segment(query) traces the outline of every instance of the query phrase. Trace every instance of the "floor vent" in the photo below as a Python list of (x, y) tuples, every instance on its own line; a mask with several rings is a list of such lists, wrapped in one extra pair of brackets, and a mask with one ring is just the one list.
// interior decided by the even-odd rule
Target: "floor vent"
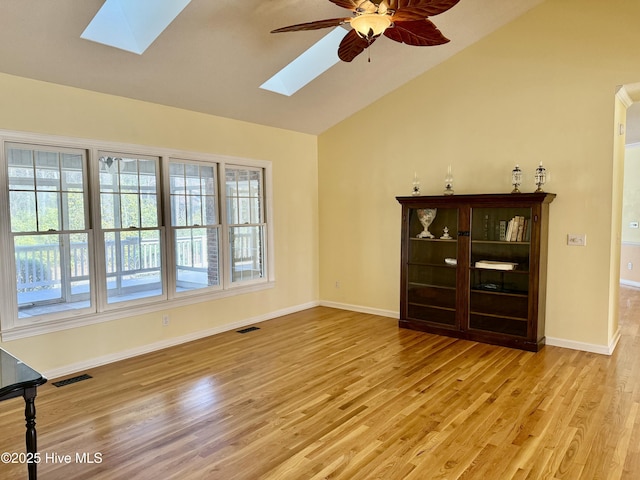
[(258, 330), (261, 328), (253, 326), (244, 329), (238, 330), (237, 333), (242, 333), (242, 334)]
[(60, 387), (79, 382), (88, 379), (92, 378), (91, 376), (87, 374), (83, 374), (78, 376), (59, 381), (53, 382), (52, 383), (55, 387)]

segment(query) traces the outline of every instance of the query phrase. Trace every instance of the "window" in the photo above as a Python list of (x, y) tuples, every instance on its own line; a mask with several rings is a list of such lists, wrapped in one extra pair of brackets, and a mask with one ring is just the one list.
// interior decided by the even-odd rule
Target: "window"
[(171, 224), (173, 228), (173, 247), (175, 263), (175, 293), (198, 290), (220, 286), (220, 267), (219, 263), (220, 253), (220, 229), (217, 196), (217, 165), (203, 164), (173, 160), (170, 163), (169, 185), (171, 210)]
[(163, 292), (162, 260), (163, 252), (159, 215), (158, 169), (159, 158), (147, 158), (101, 153), (99, 158), (100, 168), (99, 180), (100, 194), (100, 224), (103, 236), (102, 243), (104, 250), (106, 289), (107, 304), (155, 296), (161, 296)]
[(108, 144), (90, 145), (85, 140), (31, 135), (0, 131), (1, 181), (7, 187), (0, 195), (0, 254), (13, 260), (8, 267), (9, 275), (0, 276), (0, 294), (6, 300), (0, 303), (0, 321), (2, 340), (11, 340), (45, 332), (117, 318), (121, 315), (144, 313), (263, 288), (274, 284), (269, 203), (266, 193), (270, 187), (270, 163), (185, 152), (166, 152), (162, 149)]
[(234, 283), (260, 279), (264, 276), (264, 233), (265, 228), (263, 208), (263, 190), (262, 171), (258, 169), (252, 169), (234, 166), (228, 166), (225, 173), (227, 216), (230, 256), (231, 282)]
[(21, 318), (87, 308), (91, 306), (91, 254), (87, 216), (86, 159), (84, 152), (65, 149), (44, 148), (10, 143), (6, 150), (12, 245), (15, 260), (17, 315)]

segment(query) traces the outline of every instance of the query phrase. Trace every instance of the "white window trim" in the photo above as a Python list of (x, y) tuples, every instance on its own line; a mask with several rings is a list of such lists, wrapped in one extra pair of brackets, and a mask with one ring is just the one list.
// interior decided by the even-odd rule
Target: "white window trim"
[[(128, 300), (109, 303), (108, 297), (106, 267), (105, 258), (104, 232), (115, 229), (102, 229), (100, 188), (99, 179), (100, 172), (98, 168), (90, 168), (90, 188), (93, 194), (92, 199), (93, 230), (101, 240), (96, 242), (95, 251), (97, 276), (95, 285), (98, 299), (97, 304), (98, 313), (116, 309), (129, 308), (167, 299), (167, 280), (166, 273), (168, 266), (168, 259), (166, 249), (166, 232), (162, 222), (161, 208), (162, 202), (162, 160), (160, 156), (154, 155), (134, 153), (122, 150), (116, 151), (102, 149), (91, 152), (90, 161), (95, 166), (103, 155), (116, 156), (123, 156), (127, 155), (140, 159), (155, 161), (157, 169), (156, 186), (156, 192), (158, 204), (158, 226), (153, 228), (160, 231), (160, 248), (162, 253), (161, 262), (161, 293), (157, 295)], [(120, 226), (119, 231), (126, 231), (125, 227)], [(138, 228), (134, 231), (140, 231), (144, 228)]]
[[(224, 271), (223, 279), (225, 289), (229, 289), (234, 288), (238, 285), (249, 285), (253, 284), (264, 283), (264, 278), (260, 278), (251, 280), (245, 280), (241, 282), (233, 282), (232, 277), (231, 259), (225, 258)], [(223, 239), (226, 245), (230, 245), (230, 226), (229, 219), (226, 218), (227, 213), (226, 202), (221, 207), (222, 211)], [(257, 169), (261, 169), (261, 167), (254, 166), (246, 164), (242, 165), (235, 163), (227, 163), (222, 166), (220, 186), (226, 189), (226, 167), (242, 169), (246, 167)], [(264, 260), (265, 264), (264, 269), (265, 273), (268, 279), (268, 269), (271, 262), (267, 255), (268, 250), (267, 245), (269, 241), (268, 237), (269, 225), (268, 221), (262, 223), (265, 233), (263, 241), (265, 242), (264, 249)], [(265, 220), (268, 219), (266, 206), (262, 204), (262, 214)], [(265, 172), (263, 169), (263, 178), (262, 183), (264, 188), (266, 180), (264, 177)], [(264, 196), (263, 203), (272, 203)]]
[[(97, 313), (81, 314), (74, 312), (65, 312), (66, 318), (49, 317), (45, 320), (27, 325), (16, 325), (17, 302), (15, 292), (15, 263), (8, 252), (12, 251), (9, 244), (10, 234), (0, 235), (0, 253), (7, 260), (2, 266), (6, 272), (9, 268), (13, 275), (0, 275), (0, 293), (8, 296), (0, 307), (0, 336), (3, 342), (90, 325), (174, 308), (258, 291), (275, 287), (275, 272), (272, 162), (270, 161), (165, 148), (78, 138), (4, 130), (0, 130), (0, 185), (7, 185), (7, 161), (5, 154), (5, 143), (22, 143), (59, 148), (77, 148), (86, 150), (89, 163), (97, 161), (99, 151), (127, 152), (132, 155), (159, 157), (162, 171), (171, 159), (189, 160), (218, 164), (219, 207), (222, 236), (226, 235), (226, 217), (223, 187), (225, 164), (263, 169), (264, 207), (266, 224), (265, 241), (265, 279), (226, 285), (228, 272), (224, 271), (228, 262), (226, 247), (221, 252), (221, 262), (225, 262), (221, 270), (224, 286), (219, 289), (200, 292), (196, 290), (188, 294), (172, 295), (170, 279), (175, 265), (168, 262), (169, 243), (166, 210), (162, 212), (164, 224), (161, 228), (165, 247), (165, 272), (163, 279), (166, 296), (151, 302), (112, 304), (106, 310), (100, 301), (94, 297), (97, 307)], [(0, 194), (0, 230), (10, 232), (9, 195), (7, 188), (3, 188)], [(94, 170), (89, 171), (91, 200), (94, 206), (89, 213), (92, 219), (93, 231), (99, 220), (99, 213), (95, 207), (99, 195)], [(104, 262), (98, 261), (93, 263), (93, 275), (96, 280), (93, 296), (96, 296)], [(167, 202), (169, 194), (162, 178), (160, 187), (163, 202)], [(104, 254), (102, 246), (94, 242), (94, 256)], [(228, 238), (223, 238), (224, 245), (228, 245)]]

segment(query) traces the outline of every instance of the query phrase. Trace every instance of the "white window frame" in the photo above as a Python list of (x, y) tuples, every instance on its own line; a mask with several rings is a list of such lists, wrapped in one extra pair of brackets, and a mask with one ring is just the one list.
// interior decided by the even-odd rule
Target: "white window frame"
[[(177, 298), (195, 296), (199, 296), (204, 294), (220, 292), (224, 289), (224, 279), (223, 264), (225, 256), (225, 250), (222, 244), (223, 240), (223, 228), (221, 207), (222, 195), (220, 188), (220, 167), (217, 161), (180, 157), (166, 157), (163, 163), (163, 169), (164, 203), (166, 207), (164, 211), (165, 217), (165, 223), (167, 230), (167, 254), (169, 258), (175, 259), (176, 254), (174, 239), (176, 231), (185, 227), (173, 227), (172, 216), (170, 182), (170, 163), (177, 163), (210, 166), (214, 169), (215, 173), (216, 183), (215, 187), (217, 195), (216, 204), (218, 223), (215, 225), (218, 230), (218, 240), (219, 244), (218, 253), (218, 272), (220, 279), (219, 284), (206, 287), (178, 292), (177, 289), (176, 262), (171, 262), (171, 268), (167, 275), (169, 285), (168, 290), (169, 298)], [(202, 229), (208, 226), (203, 224)]]
[[(244, 165), (232, 164), (230, 163), (225, 165), (225, 170), (221, 173), (224, 177), (221, 182), (225, 189), (224, 198), (225, 203), (222, 207), (227, 216), (226, 173), (227, 168), (232, 169), (261, 171), (261, 187), (262, 191), (260, 211), (261, 222), (241, 224), (232, 223), (230, 219), (225, 217), (224, 228), (224, 237), (225, 245), (229, 246), (229, 254), (231, 250), (230, 244), (231, 240), (230, 233), (232, 228), (240, 227), (244, 225), (254, 227), (258, 227), (262, 229), (262, 257), (263, 264), (262, 269), (264, 277), (268, 276), (267, 272), (269, 261), (267, 257), (268, 225), (266, 221), (266, 210), (265, 206), (266, 200), (264, 193), (264, 170), (259, 167), (255, 167)], [(264, 282), (264, 278), (259, 278), (244, 280), (234, 281), (231, 260), (231, 254), (226, 258), (225, 265), (227, 273), (224, 277), (225, 281), (225, 288), (232, 288), (236, 286), (245, 285), (256, 284)]]
[[(272, 201), (272, 163), (268, 161), (195, 152), (173, 149), (31, 133), (0, 130), (0, 184), (5, 186), (0, 193), (0, 232), (10, 232), (0, 234), (0, 254), (5, 260), (0, 266), (12, 275), (0, 275), (0, 293), (6, 300), (0, 306), (0, 335), (2, 342), (134, 316), (261, 290), (275, 287), (274, 235)], [(93, 278), (92, 299), (96, 309), (89, 312), (69, 311), (36, 318), (33, 322), (28, 324), (18, 321), (15, 276), (15, 265), (10, 228), (10, 219), (6, 150), (6, 143), (28, 144), (39, 148), (50, 147), (55, 148), (81, 149), (87, 151), (89, 201), (86, 214), (90, 217), (89, 240), (95, 256), (91, 270)], [(138, 157), (158, 157), (160, 166), (159, 203), (165, 207), (159, 210), (161, 234), (160, 238), (164, 245), (163, 268), (163, 296), (106, 304), (104, 245), (101, 239), (98, 171), (95, 167), (101, 152), (119, 152)], [(175, 294), (175, 265), (173, 260), (172, 233), (170, 220), (169, 193), (166, 174), (170, 159), (188, 162), (200, 162), (217, 165), (218, 191), (218, 207), (221, 233), (219, 261), (222, 280), (219, 288), (201, 289)], [(264, 236), (264, 277), (256, 280), (232, 284), (230, 277), (224, 174), (226, 164), (236, 166), (262, 169), (265, 231)]]
[[(11, 284), (11, 295), (5, 295), (2, 289), (5, 307), (2, 311), (2, 318), (6, 318), (9, 310), (15, 326), (29, 325), (28, 317), (20, 318), (18, 314), (19, 310), (15, 282), (9, 282), (9, 279), (15, 279), (17, 275), (16, 270), (14, 236), (31, 235), (27, 232), (12, 232), (10, 213), (10, 191), (6, 187), (5, 194), (0, 202), (6, 210), (0, 218), (2, 232), (7, 232), (0, 243), (4, 258), (9, 259), (2, 269), (8, 273), (2, 276), (2, 280)], [(2, 145), (0, 160), (3, 166), (0, 181), (7, 187), (9, 183), (8, 172), (8, 160), (6, 156), (7, 148), (14, 147), (37, 151), (49, 151), (61, 153), (81, 154), (83, 161), (83, 195), (85, 204), (84, 214), (85, 228), (81, 230), (74, 230), (73, 232), (87, 234), (88, 252), (90, 256), (95, 254), (90, 218), (90, 195), (88, 165), (89, 161), (86, 149), (38, 143), (13, 141), (5, 141)], [(95, 268), (90, 262), (88, 279), (90, 284), (89, 303), (87, 307), (47, 313), (38, 316), (38, 322), (51, 322), (77, 315), (92, 314), (96, 313), (96, 287)], [(62, 229), (50, 233), (65, 234), (71, 233), (71, 231)], [(35, 235), (42, 235), (48, 232), (34, 232)], [(0, 286), (5, 285), (0, 282)], [(2, 325), (4, 329), (4, 321)]]
[[(166, 275), (167, 265), (165, 231), (162, 221), (163, 217), (162, 210), (162, 187), (161, 160), (159, 156), (148, 155), (111, 150), (98, 150), (91, 164), (90, 171), (91, 176), (90, 187), (93, 193), (93, 200), (91, 210), (94, 220), (94, 230), (96, 234), (94, 238), (96, 249), (95, 260), (97, 275), (98, 308), (100, 312), (116, 309), (129, 308), (133, 306), (146, 304), (167, 299), (167, 286)], [(100, 170), (99, 165), (102, 157), (106, 157), (128, 157), (155, 162), (156, 168), (157, 227), (146, 227), (141, 226), (130, 231), (158, 230), (161, 256), (160, 276), (161, 282), (161, 293), (154, 295), (141, 297), (135, 299), (118, 301), (109, 303), (108, 299), (106, 255), (104, 237), (106, 231), (125, 232), (129, 230), (124, 226), (117, 228), (103, 228), (101, 214), (100, 184), (99, 180)]]

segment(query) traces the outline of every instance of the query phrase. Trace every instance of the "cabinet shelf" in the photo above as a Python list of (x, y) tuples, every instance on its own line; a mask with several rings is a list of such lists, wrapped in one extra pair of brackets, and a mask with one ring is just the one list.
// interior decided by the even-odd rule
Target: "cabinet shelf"
[(471, 311), (470, 312), (471, 315), (479, 315), (479, 316), (495, 318), (507, 320), (512, 321), (522, 322), (526, 322), (529, 320), (526, 318), (518, 317), (502, 315), (495, 314), (483, 312)]
[[(447, 239), (433, 238), (420, 238), (414, 237), (410, 239), (412, 240), (410, 241), (422, 242), (429, 242), (448, 243), (452, 243), (456, 244), (457, 240), (456, 238)], [(503, 242), (501, 243), (505, 243), (507, 242)]]
[[(549, 205), (555, 198), (555, 194), (539, 193), (471, 195), (396, 197), (402, 208), (400, 327), (471, 340), (536, 351), (543, 347), (545, 342), (545, 294)], [(425, 228), (419, 218), (425, 209), (435, 209), (435, 215), (427, 229), (437, 237), (450, 228), (451, 239), (429, 238), (417, 238)], [(476, 267), (478, 261), (516, 265), (513, 270)], [(524, 241), (498, 240), (510, 231), (514, 232), (513, 225), (523, 225), (514, 238), (520, 238)], [(456, 259), (457, 265), (446, 264), (444, 259)]]
[(495, 240), (475, 240), (471, 240), (472, 244), (484, 244), (506, 246), (531, 245), (529, 241), (517, 241)]
[(434, 267), (439, 268), (456, 269), (456, 265), (449, 265), (443, 262), (441, 263), (419, 262), (410, 262), (406, 265), (412, 266), (423, 267)]
[(472, 271), (490, 272), (494, 272), (504, 274), (509, 274), (528, 275), (529, 273), (528, 267), (526, 270), (524, 269), (505, 270), (486, 268), (471, 266), (468, 268)]
[(409, 287), (425, 287), (441, 289), (446, 290), (451, 290), (456, 291), (455, 287), (439, 285), (430, 283), (413, 282), (409, 282)]
[(445, 307), (436, 305), (426, 304), (415, 302), (409, 302), (409, 305), (413, 306), (424, 307), (445, 311), (455, 312), (456, 309), (451, 307)]
[(502, 297), (512, 297), (527, 298), (528, 296), (527, 292), (509, 291), (501, 291), (487, 290), (475, 287), (471, 287), (470, 292), (480, 294), (491, 296)]

